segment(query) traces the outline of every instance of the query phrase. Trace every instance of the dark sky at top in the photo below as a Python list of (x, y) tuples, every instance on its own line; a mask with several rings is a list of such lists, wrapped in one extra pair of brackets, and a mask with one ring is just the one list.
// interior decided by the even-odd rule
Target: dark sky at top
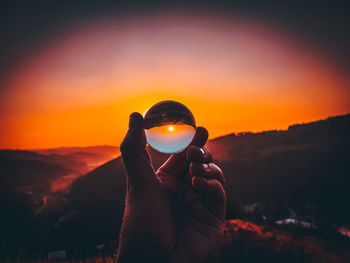
[(1, 32), (0, 51), (0, 80), (4, 80), (15, 69), (17, 65), (34, 51), (38, 50), (47, 41), (52, 40), (55, 35), (76, 22), (104, 15), (159, 12), (163, 10), (180, 9), (199, 10), (216, 12), (223, 12), (264, 19), (271, 23), (276, 24), (281, 28), (322, 52), (328, 60), (345, 73), (349, 73), (350, 66), (349, 45), (349, 26), (350, 8), (346, 1), (277, 1), (267, 2), (255, 0), (225, 1), (191, 1), (191, 5), (185, 1), (138, 1), (127, 0), (123, 1), (13, 1), (1, 4), (0, 28)]

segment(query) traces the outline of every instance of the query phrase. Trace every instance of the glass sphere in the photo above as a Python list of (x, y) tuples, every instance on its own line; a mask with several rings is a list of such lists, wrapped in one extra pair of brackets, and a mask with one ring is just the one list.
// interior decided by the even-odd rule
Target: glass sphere
[(144, 115), (145, 125), (145, 131), (148, 145), (159, 152), (170, 154), (179, 152), (185, 149), (189, 145), (193, 138), (196, 130), (196, 126), (194, 117), (190, 110), (184, 105), (175, 101), (168, 100), (160, 102), (152, 106)]

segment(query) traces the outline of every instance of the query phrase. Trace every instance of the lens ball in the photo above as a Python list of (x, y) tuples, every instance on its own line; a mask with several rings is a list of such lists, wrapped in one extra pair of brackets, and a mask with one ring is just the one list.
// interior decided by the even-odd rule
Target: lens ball
[(160, 102), (152, 106), (144, 115), (145, 125), (145, 131), (148, 144), (155, 150), (162, 153), (170, 154), (179, 152), (185, 149), (191, 142), (195, 134), (196, 126), (194, 117), (190, 110), (184, 105), (175, 101), (168, 100)]

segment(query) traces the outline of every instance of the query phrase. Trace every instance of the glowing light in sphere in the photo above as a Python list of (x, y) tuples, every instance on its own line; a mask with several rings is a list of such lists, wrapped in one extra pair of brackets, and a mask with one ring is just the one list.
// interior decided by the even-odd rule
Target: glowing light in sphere
[(157, 151), (170, 154), (182, 151), (189, 145), (193, 138), (196, 128), (195, 120), (190, 110), (184, 105), (178, 102), (169, 100), (160, 102), (152, 106), (144, 115), (145, 123), (145, 129), (147, 141), (150, 146)]

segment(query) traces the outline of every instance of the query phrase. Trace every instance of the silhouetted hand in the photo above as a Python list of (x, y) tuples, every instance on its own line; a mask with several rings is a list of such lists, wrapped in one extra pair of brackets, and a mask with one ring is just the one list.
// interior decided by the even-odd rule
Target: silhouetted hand
[(223, 230), (226, 198), (223, 186), (224, 182), (224, 177), (220, 169), (212, 161), (212, 155), (203, 147), (207, 140), (209, 134), (205, 128), (198, 127), (195, 135), (190, 146), (182, 152), (172, 155), (156, 173), (153, 169), (146, 146), (146, 139), (142, 115), (138, 113), (130, 114), (129, 130), (121, 146), (121, 152), (127, 172), (127, 192), (125, 212), (120, 237), (117, 262), (121, 263), (130, 262), (165, 262), (190, 263), (215, 262), (219, 252)]

